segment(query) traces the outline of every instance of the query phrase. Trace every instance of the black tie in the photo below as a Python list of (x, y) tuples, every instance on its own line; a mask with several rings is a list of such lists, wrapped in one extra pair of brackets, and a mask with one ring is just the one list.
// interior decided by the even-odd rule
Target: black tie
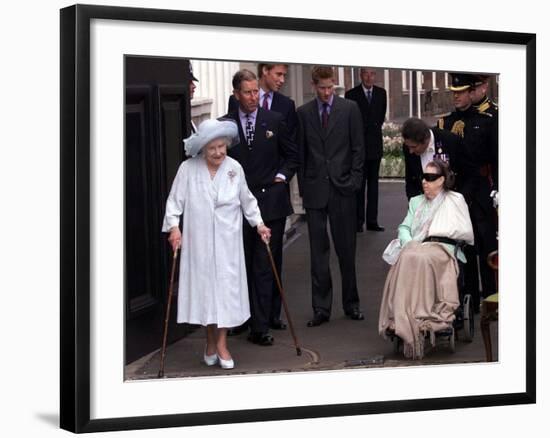
[(367, 91), (367, 100), (370, 105), (372, 98), (372, 91), (373, 90), (369, 89)]

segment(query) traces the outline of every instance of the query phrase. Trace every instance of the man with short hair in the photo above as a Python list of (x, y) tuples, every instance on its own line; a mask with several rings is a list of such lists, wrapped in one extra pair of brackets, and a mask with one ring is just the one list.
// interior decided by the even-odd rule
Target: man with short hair
[[(288, 70), (288, 64), (271, 64), (261, 63), (257, 66), (259, 90), (259, 106), (264, 109), (277, 112), (282, 115), (288, 131), (293, 141), (295, 141), (295, 137), (297, 122), (295, 103), (294, 101), (280, 92), (280, 90), (285, 83)], [(276, 284), (274, 284), (273, 301), (271, 308), (271, 315), (269, 316), (270, 328), (277, 330), (282, 330), (286, 329), (286, 325), (281, 319), (282, 304), (280, 294)], [(273, 255), (276, 268), (280, 276), (282, 271), (282, 251), (275, 251)], [(240, 104), (233, 94), (229, 99), (228, 108), (229, 113), (237, 111)], [(237, 329), (231, 332), (231, 334), (241, 331)]]
[(498, 116), (498, 105), (494, 102), (488, 98), (487, 94), (489, 83), (490, 75), (483, 74), (479, 74), (474, 76), (475, 80), (474, 85), (471, 90), (471, 95), (473, 106), (480, 112), (490, 113), (493, 117)]
[(312, 70), (312, 84), (316, 97), (311, 101), (298, 108), (298, 145), (300, 157), (300, 166), (298, 180), (306, 215), (309, 233), (311, 264), (313, 317), (306, 325), (313, 327), (329, 321), (331, 315), (332, 299), (332, 283), (329, 260), (330, 252), (330, 242), (327, 230), (327, 219), (330, 224), (330, 231), (339, 263), (342, 280), (342, 301), (345, 314), (353, 320), (362, 320), (364, 317), (359, 307), (355, 262), (356, 246), (356, 192), (361, 187), (364, 156), (364, 141), (361, 114), (355, 102), (336, 96), (334, 92), (334, 73), (332, 68), (320, 66)]
[(456, 135), (438, 128), (430, 128), (423, 120), (413, 117), (406, 120), (402, 126), (401, 133), (404, 142), (403, 149), (405, 160), (405, 171), (406, 193), (408, 199), (423, 193), (422, 184), (422, 176), (428, 163), (436, 159), (440, 160), (447, 163), (456, 176), (455, 182), (457, 187), (462, 176), (464, 159), (461, 157), (460, 138)]
[(467, 253), (468, 262), (466, 268), (466, 287), (471, 291), (477, 309), (481, 296), (486, 297), (496, 292), (496, 287), (494, 273), (487, 264), (487, 255), (497, 249), (495, 214), (490, 196), (492, 191), (496, 189), (498, 182), (498, 135), (492, 116), (487, 113), (480, 112), (474, 107), (472, 99), (476, 80), (475, 75), (460, 73), (451, 73), (452, 83), (449, 89), (453, 92), (455, 111), (438, 120), (438, 127), (452, 132), (460, 136), (462, 140), (462, 149), (472, 167), (472, 171), (464, 174), (461, 183), (461, 191), (467, 201), (474, 230), (476, 252), (479, 257), (482, 291), (480, 295), (476, 259)]
[[(278, 112), (282, 114), (290, 134), (295, 136), (297, 122), (295, 102), (291, 99), (280, 92), (280, 90), (285, 83), (288, 72), (288, 64), (273, 64), (259, 63), (257, 69), (260, 89), (259, 102), (259, 106), (265, 109)], [(230, 96), (228, 106), (228, 112), (234, 112), (238, 107), (238, 103), (234, 96)]]
[[(383, 154), (383, 147), (382, 126), (385, 119), (387, 104), (387, 97), (385, 88), (374, 85), (376, 78), (376, 70), (364, 67), (360, 71), (361, 84), (345, 92), (345, 98), (353, 100), (358, 104), (363, 120), (365, 151), (362, 186), (357, 193), (357, 231), (362, 233), (365, 220), (367, 230), (376, 231), (384, 231), (383, 227), (378, 224), (378, 196), (379, 190), (378, 186), (380, 165)], [(366, 210), (365, 207), (365, 188), (366, 190)]]
[[(249, 188), (257, 200), (265, 225), (271, 229), (270, 245), (274, 258), (281, 260), (284, 229), (287, 216), (293, 213), (288, 187), (288, 183), (299, 166), (296, 144), (291, 137), (281, 114), (277, 112), (266, 110), (258, 106), (260, 93), (256, 74), (243, 68), (233, 76), (233, 92), (239, 108), (225, 116), (235, 120), (239, 126), (240, 143), (229, 150), (228, 154), (242, 165)], [(258, 236), (254, 229), (244, 224), (243, 231), (247, 275), (251, 307), (250, 330), (249, 340), (256, 344), (267, 346), (273, 344), (273, 338), (269, 331), (272, 325), (274, 312), (273, 308), (274, 294), (279, 292), (275, 285), (273, 273), (265, 244)]]

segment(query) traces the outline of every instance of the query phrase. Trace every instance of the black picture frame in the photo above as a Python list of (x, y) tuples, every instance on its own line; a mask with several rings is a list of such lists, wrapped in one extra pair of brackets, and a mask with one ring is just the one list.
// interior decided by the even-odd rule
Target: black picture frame
[[(77, 433), (262, 421), (357, 415), (536, 403), (536, 233), (535, 229), (536, 205), (536, 34), (518, 33), (303, 19), (287, 17), (273, 17), (103, 6), (75, 5), (61, 10), (60, 30), (61, 148), (61, 275), (60, 424), (61, 428)], [(300, 31), (471, 42), (501, 43), (524, 46), (526, 50), (526, 155), (526, 227), (525, 234), (526, 256), (526, 357), (525, 392), (439, 398), (342, 404), (321, 406), (262, 409), (122, 418), (90, 419), (90, 214), (90, 22), (95, 19), (116, 20)]]

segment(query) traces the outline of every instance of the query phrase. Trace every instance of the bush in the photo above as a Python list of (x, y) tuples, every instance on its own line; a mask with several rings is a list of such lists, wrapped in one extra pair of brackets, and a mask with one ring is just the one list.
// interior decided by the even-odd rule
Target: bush
[(385, 122), (382, 128), (383, 142), (383, 157), (380, 168), (380, 177), (404, 177), (405, 169), (404, 158), (402, 150), (403, 141), (400, 133), (401, 125), (390, 122)]

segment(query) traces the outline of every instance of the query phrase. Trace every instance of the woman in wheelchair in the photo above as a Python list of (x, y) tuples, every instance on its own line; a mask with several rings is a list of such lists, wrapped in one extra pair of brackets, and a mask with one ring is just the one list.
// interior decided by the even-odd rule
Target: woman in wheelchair
[(422, 181), (424, 193), (410, 199), (408, 212), (403, 222), (398, 226), (398, 238), (390, 242), (383, 255), (384, 260), (392, 265), (385, 283), (379, 317), (379, 333), (385, 337), (391, 334), (399, 337), (403, 342), (405, 358), (420, 359), (424, 356), (424, 342), (426, 335), (430, 334), (432, 346), (435, 342), (435, 332), (451, 327), (455, 317), (454, 312), (459, 306), (459, 296), (457, 282), (459, 271), (457, 259), (467, 262), (458, 244), (463, 242), (472, 245), (474, 241), (472, 226), (467, 205), (462, 195), (449, 189), (454, 185), (454, 176), (445, 162), (436, 159), (426, 166)]

